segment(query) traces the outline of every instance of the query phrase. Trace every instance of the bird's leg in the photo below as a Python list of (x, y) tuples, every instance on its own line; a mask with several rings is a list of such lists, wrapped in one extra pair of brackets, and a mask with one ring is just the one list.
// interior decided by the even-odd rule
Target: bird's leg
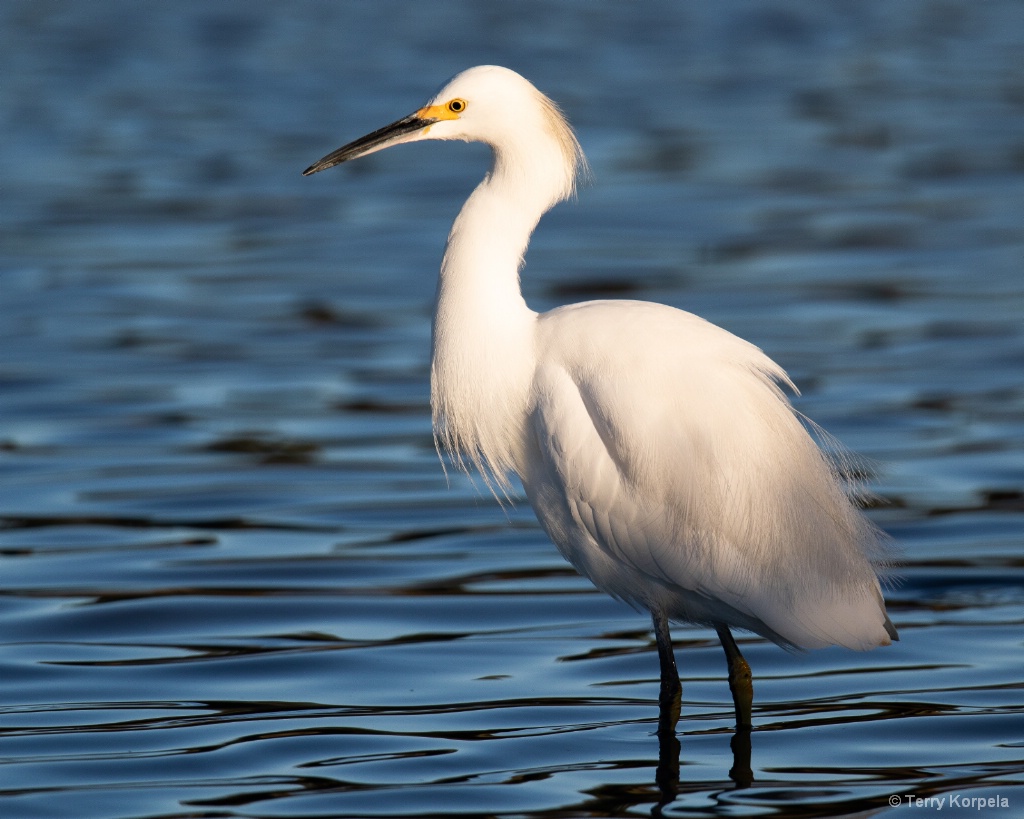
[(660, 664), (659, 725), (659, 735), (665, 737), (674, 735), (681, 708), (681, 688), (672, 645), (668, 618), (661, 612), (656, 610), (651, 612)]
[(661, 800), (652, 815), (657, 817), (662, 816), (662, 808), (672, 803), (679, 792), (679, 762), (680, 744), (675, 732), (681, 709), (681, 687), (673, 650), (668, 620), (664, 613), (652, 609), (652, 617), (660, 664), (659, 718), (657, 735), (659, 739), (659, 761), (655, 778), (661, 792)]
[(751, 725), (751, 716), (753, 695), (752, 674), (749, 665), (742, 655), (726, 624), (720, 624), (716, 629), (726, 655), (728, 667), (728, 679), (735, 706), (737, 729), (749, 729)]

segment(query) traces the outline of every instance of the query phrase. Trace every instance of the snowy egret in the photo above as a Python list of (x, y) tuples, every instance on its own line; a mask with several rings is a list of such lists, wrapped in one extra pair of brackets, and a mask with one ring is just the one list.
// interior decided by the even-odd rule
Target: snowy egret
[(757, 347), (692, 314), (660, 304), (623, 300), (599, 300), (565, 306), (540, 314), (529, 309), (520, 292), (519, 270), (532, 232), (544, 212), (571, 195), (585, 160), (578, 141), (556, 105), (520, 75), (502, 67), (480, 66), (461, 72), (422, 108), (325, 156), (303, 172), (305, 176), (397, 144), (427, 139), (481, 141), (493, 149), (493, 166), (462, 208), (452, 228), (441, 265), (433, 326), (431, 400), (435, 439), (459, 467), (477, 469), (494, 490), (507, 490), (509, 473), (517, 474), (543, 528), (565, 558), (603, 591), (651, 614), (660, 663), (662, 713), (669, 709), (674, 729), (681, 691), (669, 630), (670, 621), (714, 626), (725, 650), (738, 727), (751, 726), (752, 676), (729, 628), (749, 630), (792, 650), (839, 645), (863, 651), (899, 638), (886, 612), (875, 567), (885, 556), (884, 537), (850, 502), (842, 482), (789, 403), (781, 387), (794, 388), (786, 373)]

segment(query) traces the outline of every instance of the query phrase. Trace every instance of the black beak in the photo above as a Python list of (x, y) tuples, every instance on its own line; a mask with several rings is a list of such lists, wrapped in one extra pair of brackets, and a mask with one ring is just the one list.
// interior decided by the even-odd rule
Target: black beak
[(429, 126), (438, 120), (420, 117), (417, 112), (347, 144), (327, 155), (303, 171), (303, 175), (307, 176), (358, 157), (384, 148), (403, 137)]

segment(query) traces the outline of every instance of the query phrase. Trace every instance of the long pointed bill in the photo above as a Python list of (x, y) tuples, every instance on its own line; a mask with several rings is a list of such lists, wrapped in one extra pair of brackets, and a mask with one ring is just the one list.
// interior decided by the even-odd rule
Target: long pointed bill
[(303, 175), (307, 176), (350, 160), (388, 147), (406, 141), (409, 136), (437, 122), (437, 118), (423, 116), (428, 109), (421, 109), (415, 113), (360, 138), (330, 153), (303, 171)]

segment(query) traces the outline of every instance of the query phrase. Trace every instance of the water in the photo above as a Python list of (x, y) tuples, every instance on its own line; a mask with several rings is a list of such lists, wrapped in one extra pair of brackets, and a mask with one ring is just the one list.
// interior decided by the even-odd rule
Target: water
[[(942, 815), (1018, 816), (1024, 808), (1024, 377), (1024, 6), (1005, 2), (423, 4), (11, 2), (0, 11), (0, 288), (0, 816), (9, 817), (545, 816), (929, 814), (944, 799)], [(740, 642), (755, 672), (755, 731), (736, 738), (721, 649), (708, 629), (674, 629), (685, 693), (678, 748), (657, 746), (657, 658), (645, 618), (594, 591), (558, 559), (523, 502), (503, 510), (462, 476), (442, 473), (431, 444), (427, 400), (429, 314), (438, 260), (450, 221), (486, 166), (486, 152), (462, 145), (414, 145), (308, 180), (299, 171), (337, 145), (413, 110), (453, 72), (484, 61), (514, 66), (563, 103), (591, 159), (596, 183), (545, 219), (532, 246), (523, 286), (535, 308), (606, 293), (664, 301), (699, 313), (763, 346), (803, 387), (799, 406), (865, 459), (878, 501), (870, 513), (902, 546), (901, 583), (886, 593), (902, 642), (865, 655), (833, 649), (794, 657), (749, 635)], [(999, 797), (980, 812), (967, 799)]]

